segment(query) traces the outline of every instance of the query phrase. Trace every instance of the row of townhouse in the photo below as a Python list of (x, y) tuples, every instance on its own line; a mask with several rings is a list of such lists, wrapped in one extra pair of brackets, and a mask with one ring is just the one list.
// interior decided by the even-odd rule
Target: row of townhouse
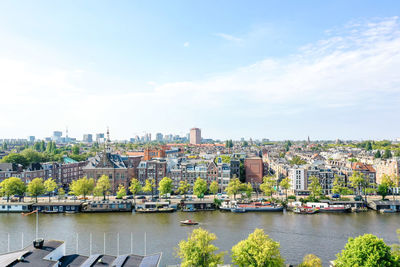
[(312, 181), (312, 177), (317, 177), (322, 188), (324, 194), (332, 194), (333, 183), (336, 175), (337, 176), (341, 177), (345, 183), (349, 186), (350, 184), (349, 178), (354, 171), (361, 172), (372, 187), (376, 182), (376, 172), (372, 165), (365, 164), (360, 162), (352, 163), (350, 168), (345, 167), (343, 168), (339, 168), (335, 166), (330, 166), (326, 164), (317, 163), (299, 166), (293, 166), (289, 169), (288, 176), (291, 181), (291, 189), (295, 192), (303, 191), (308, 189)]

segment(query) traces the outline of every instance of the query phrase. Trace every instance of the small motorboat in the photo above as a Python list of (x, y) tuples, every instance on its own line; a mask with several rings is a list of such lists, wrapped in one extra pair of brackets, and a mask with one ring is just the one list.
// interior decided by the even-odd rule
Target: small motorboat
[(198, 225), (198, 222), (197, 222), (190, 220), (183, 220), (185, 221), (180, 221), (181, 225)]

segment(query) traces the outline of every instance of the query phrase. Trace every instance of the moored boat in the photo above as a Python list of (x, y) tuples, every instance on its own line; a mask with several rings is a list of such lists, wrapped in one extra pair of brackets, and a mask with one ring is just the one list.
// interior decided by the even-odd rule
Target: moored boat
[(325, 213), (344, 213), (351, 212), (351, 208), (350, 206), (338, 205), (330, 205), (326, 207), (324, 207), (319, 209), (320, 212)]
[(318, 208), (314, 208), (305, 206), (297, 206), (293, 208), (293, 212), (297, 214), (314, 214), (319, 212), (319, 209)]
[(236, 213), (244, 213), (247, 211), (243, 208), (231, 208), (230, 211)]
[(276, 212), (283, 211), (283, 209), (284, 209), (282, 205), (278, 205), (273, 203), (266, 203), (254, 202), (256, 203), (244, 204), (239, 204), (238, 203), (237, 208), (241, 208), (245, 210), (247, 212), (251, 211), (260, 212)]
[(185, 221), (180, 221), (180, 224), (183, 225), (198, 225), (198, 222), (197, 222), (190, 220), (183, 220)]

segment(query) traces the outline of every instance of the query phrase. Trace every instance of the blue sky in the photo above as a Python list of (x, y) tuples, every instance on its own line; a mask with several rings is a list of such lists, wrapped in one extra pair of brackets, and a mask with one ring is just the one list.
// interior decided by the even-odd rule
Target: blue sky
[(143, 132), (185, 134), (193, 125), (202, 128), (203, 136), (213, 138), (237, 138), (306, 139), (308, 135), (313, 139), (376, 139), (400, 137), (400, 125), (397, 118), (400, 113), (400, 34), (399, 1), (150, 1), (0, 1), (0, 89), (3, 97), (0, 138), (24, 137), (28, 135), (49, 136), (53, 130), (64, 130), (68, 124), (70, 135), (80, 138), (85, 133), (103, 132), (108, 125), (114, 138), (127, 139)]

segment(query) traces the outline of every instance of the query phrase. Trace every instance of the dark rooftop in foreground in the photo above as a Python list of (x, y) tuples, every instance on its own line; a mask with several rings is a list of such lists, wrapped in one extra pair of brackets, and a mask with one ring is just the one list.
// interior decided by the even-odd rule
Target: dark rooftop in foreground
[(108, 266), (117, 267), (158, 267), (161, 259), (161, 253), (146, 256), (142, 256), (130, 254), (117, 256), (98, 254), (87, 256), (75, 254), (65, 255), (65, 244), (63, 241), (50, 240), (44, 241), (43, 246), (35, 248), (33, 244), (24, 249), (0, 255), (0, 266), (3, 267), (26, 266), (35, 267), (54, 267), (58, 266), (65, 267), (104, 267)]

